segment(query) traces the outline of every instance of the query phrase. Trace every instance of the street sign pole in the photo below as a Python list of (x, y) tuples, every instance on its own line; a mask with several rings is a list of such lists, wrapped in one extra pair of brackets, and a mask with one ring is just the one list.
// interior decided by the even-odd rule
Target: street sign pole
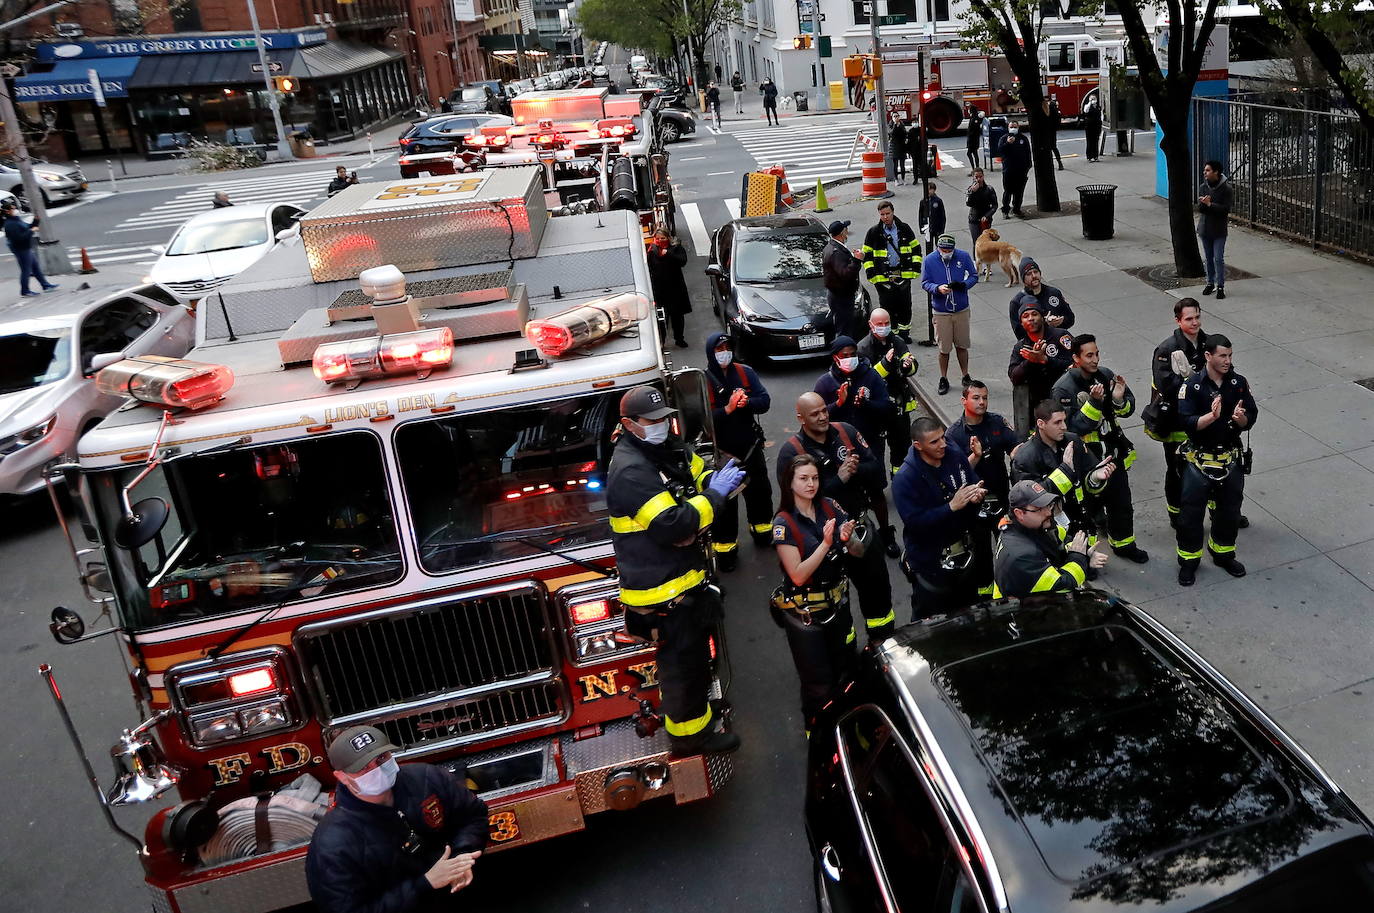
[(257, 14), (255, 0), (250, 0), (247, 4), (258, 57), (276, 131), (276, 148), (277, 156), (293, 157), (286, 141), (286, 132), (281, 114), (279, 101), (267, 60)]
[(820, 0), (812, 0), (812, 44), (814, 52), (814, 63), (817, 85), (817, 111), (826, 111), (830, 109), (828, 88), (825, 77), (824, 68), (824, 60), (821, 55), (821, 41), (823, 17)]
[(876, 95), (875, 99), (876, 103), (875, 117), (880, 147), (886, 166), (886, 180), (894, 183), (896, 176), (895, 165), (889, 153), (889, 143), (884, 82), (880, 65), (881, 61), (881, 48), (878, 21), (878, 0), (872, 0), (870, 7), (869, 21), (873, 55), (878, 72), (875, 79)]

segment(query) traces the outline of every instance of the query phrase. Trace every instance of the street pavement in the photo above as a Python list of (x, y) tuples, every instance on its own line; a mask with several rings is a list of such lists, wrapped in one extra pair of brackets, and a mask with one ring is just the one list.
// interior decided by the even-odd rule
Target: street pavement
[[(1141, 544), (1153, 554), (1147, 566), (1109, 564), (1099, 584), (1142, 605), (1176, 630), (1278, 718), (1366, 810), (1374, 808), (1374, 779), (1368, 762), (1374, 710), (1367, 657), (1374, 633), (1367, 611), (1374, 582), (1374, 394), (1353, 382), (1374, 375), (1374, 318), (1362, 307), (1374, 270), (1247, 230), (1233, 227), (1227, 261), (1259, 278), (1228, 282), (1228, 300), (1202, 299), (1208, 332), (1226, 332), (1235, 343), (1237, 368), (1251, 379), (1262, 412), (1254, 433), (1255, 473), (1248, 481), (1246, 511), (1253, 522), (1238, 544), (1251, 575), (1234, 581), (1206, 563), (1194, 589), (1179, 589), (1161, 497), (1160, 451), (1133, 422), (1128, 429), (1142, 456), (1131, 472)], [(727, 621), (736, 727), (744, 739), (730, 787), (714, 800), (681, 807), (652, 802), (632, 812), (595, 818), (585, 833), (484, 859), (462, 901), (468, 910), (569, 911), (646, 904), (668, 911), (802, 910), (812, 905), (812, 870), (801, 821), (805, 747), (797, 706), (796, 682), (784, 641), (767, 617), (766, 598), (779, 577), (773, 556), (745, 540), (740, 569), (727, 576)], [(62, 603), (86, 611), (49, 506), (35, 498), (8, 508), (0, 539), (8, 611), (0, 615), (0, 729), (11, 734), (10, 749), (0, 754), (0, 781), (10, 784), (10, 849), (3, 864), (11, 903), (23, 909), (132, 911), (148, 907), (132, 850), (106, 829), (35, 670), (40, 661), (53, 661), (99, 777), (109, 780), (104, 749), (135, 717), (115, 639), (59, 649), (46, 631), (48, 609)], [(1127, 376), (1142, 403), (1148, 398), (1150, 350), (1172, 331), (1172, 294), (1158, 292), (1121, 270), (1171, 261), (1165, 206), (1153, 193), (1153, 158), (1148, 154), (1090, 164), (1072, 156), (1073, 134), (1065, 133), (1061, 195), (1071, 200), (1075, 184), (1103, 181), (1117, 184), (1115, 239), (1085, 242), (1076, 213), (999, 224), (1010, 240), (1041, 262), (1047, 282), (1062, 287), (1078, 314), (1078, 329), (1098, 334), (1105, 365)], [(705, 236), (731, 215), (741, 176), (756, 160), (733, 136), (728, 113), (723, 135), (708, 131), (674, 147), (671, 168), (683, 209), (694, 204)], [(1007, 304), (1012, 291), (996, 283), (974, 288), (973, 374), (989, 382), (995, 411), (1009, 409)], [(793, 404), (826, 366), (820, 361), (760, 368), (775, 405), (762, 421), (772, 448), (796, 427)], [(691, 231), (689, 339), (701, 340), (717, 326), (702, 272), (705, 248)], [(874, 202), (857, 200), (858, 184), (831, 188), (832, 218), (852, 219), (859, 231), (875, 219)], [(956, 235), (962, 237), (964, 171), (946, 171), (939, 179)], [(939, 409), (955, 415), (957, 395), (934, 396), (933, 350), (920, 348), (918, 380)], [(93, 202), (64, 230), (76, 237), (83, 223), (113, 225), (134, 211), (107, 216)], [(900, 621), (908, 619), (908, 588), (894, 562), (889, 564)], [(914, 222), (917, 188), (894, 187), (898, 214)], [(163, 187), (136, 208), (147, 214), (185, 190)], [(675, 363), (700, 365), (705, 355), (696, 347), (668, 352)], [(116, 812), (135, 834), (151, 809)], [(31, 859), (67, 859), (63, 867), (33, 866)], [(376, 167), (394, 175), (394, 160)]]

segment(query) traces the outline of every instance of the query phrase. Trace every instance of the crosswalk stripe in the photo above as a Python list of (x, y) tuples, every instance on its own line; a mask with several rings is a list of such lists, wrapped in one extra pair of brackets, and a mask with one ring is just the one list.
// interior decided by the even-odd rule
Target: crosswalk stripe
[(699, 209), (697, 203), (685, 203), (680, 206), (680, 213), (687, 224), (695, 251), (700, 256), (708, 256), (710, 243), (707, 231)]
[(724, 201), (726, 207), (732, 219), (738, 219), (740, 216), (740, 200), (737, 198), (729, 198)]
[(175, 226), (210, 208), (210, 195), (215, 191), (224, 191), (235, 204), (283, 202), (303, 206), (325, 198), (327, 182), (335, 174), (332, 170), (279, 176), (257, 175), (198, 183), (181, 188), (176, 196), (119, 222), (111, 232), (126, 232)]

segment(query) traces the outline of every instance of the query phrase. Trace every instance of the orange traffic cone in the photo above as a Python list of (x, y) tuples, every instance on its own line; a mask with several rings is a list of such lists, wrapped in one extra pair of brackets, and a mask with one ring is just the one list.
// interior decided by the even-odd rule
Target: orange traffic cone
[(936, 173), (940, 172), (942, 169), (938, 148), (932, 144), (931, 148), (933, 153), (934, 161), (934, 169)]
[(91, 274), (99, 271), (95, 268), (85, 247), (80, 248), (81, 260), (80, 274)]

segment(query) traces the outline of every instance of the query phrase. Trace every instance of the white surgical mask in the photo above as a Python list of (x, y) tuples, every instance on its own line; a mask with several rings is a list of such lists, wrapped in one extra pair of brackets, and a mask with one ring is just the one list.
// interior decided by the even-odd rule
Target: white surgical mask
[(948, 261), (952, 259), (953, 251), (951, 250), (944, 250), (942, 249), (938, 251), (942, 261)]
[(390, 790), (394, 784), (400, 767), (393, 757), (372, 769), (353, 778), (352, 784), (354, 791), (360, 795), (371, 796), (379, 796)]
[(1019, 130), (1014, 127), (1008, 130), (1010, 136), (1016, 136), (1019, 134)]
[(724, 367), (730, 364), (733, 359), (733, 352), (726, 350), (728, 351), (718, 351), (714, 352), (715, 359), (719, 366)]
[(853, 372), (857, 367), (859, 359), (855, 357), (844, 358), (838, 359), (838, 364), (841, 370), (846, 373)]
[(668, 421), (662, 421), (655, 424), (646, 425), (642, 424), (640, 426), (644, 433), (643, 439), (646, 443), (655, 445), (663, 443), (667, 439), (669, 430)]
[(879, 338), (885, 338), (891, 331), (891, 325), (883, 325), (881, 326), (875, 326), (871, 328), (874, 335)]

